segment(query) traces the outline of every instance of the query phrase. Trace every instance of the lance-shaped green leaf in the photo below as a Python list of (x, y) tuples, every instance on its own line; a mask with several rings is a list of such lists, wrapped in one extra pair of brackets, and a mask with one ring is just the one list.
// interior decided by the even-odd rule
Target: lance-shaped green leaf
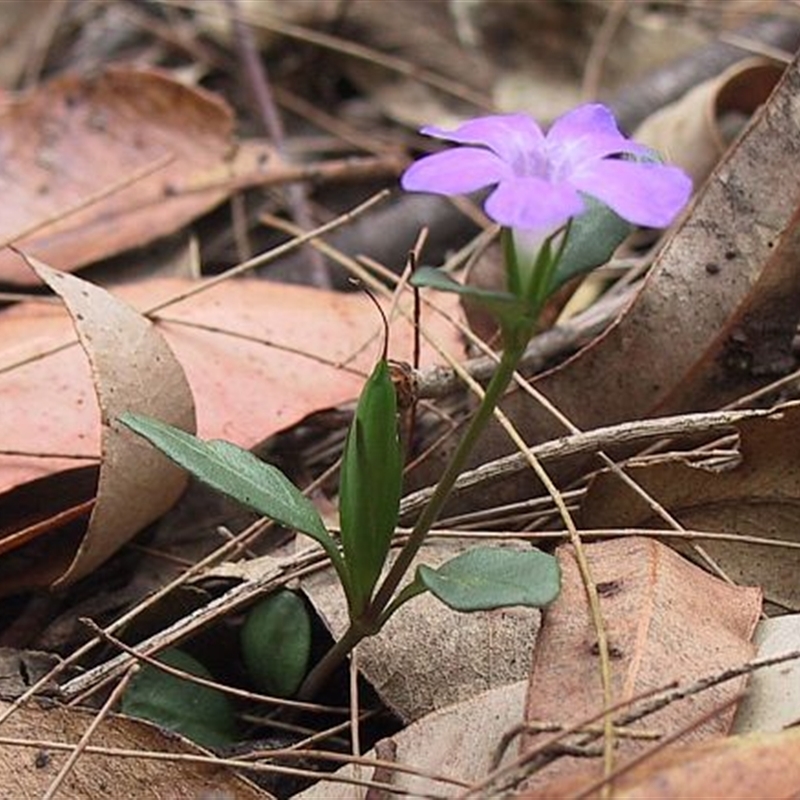
[(517, 326), (521, 321), (526, 319), (529, 311), (528, 306), (523, 300), (508, 292), (490, 290), (462, 284), (455, 280), (446, 273), (438, 269), (430, 267), (419, 267), (412, 276), (411, 283), (419, 287), (429, 287), (441, 291), (455, 293), (473, 300), (483, 306), (495, 317), (502, 328), (511, 328)]
[(158, 420), (126, 412), (118, 419), (122, 424), (149, 441), (171, 459), (203, 482), (281, 524), (310, 536), (322, 545), (343, 580), (344, 572), (342, 559), (334, 540), (327, 530), (314, 506), (288, 479), (279, 469), (262, 461), (249, 451), (223, 440), (204, 441), (180, 429)]
[(540, 607), (547, 605), (557, 597), (560, 589), (560, 568), (555, 558), (536, 549), (525, 551), (483, 547), (470, 550), (450, 560), (436, 569), (423, 565), (418, 566), (416, 579), (444, 603), (455, 610), (467, 612), (517, 605)]
[(386, 558), (397, 521), (402, 482), (402, 460), (396, 420), (397, 406), (395, 389), (391, 379), (387, 362), (381, 358), (362, 390), (348, 434), (341, 465), (339, 506), (342, 546), (353, 593), (350, 599), (352, 616), (359, 615), (368, 602)]

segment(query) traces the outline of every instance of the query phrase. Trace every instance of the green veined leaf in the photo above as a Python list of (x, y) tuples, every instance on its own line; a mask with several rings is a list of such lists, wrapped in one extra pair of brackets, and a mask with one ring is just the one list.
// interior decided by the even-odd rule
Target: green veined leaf
[(386, 558), (397, 521), (402, 484), (402, 459), (397, 427), (397, 401), (387, 362), (382, 358), (376, 365), (361, 393), (345, 445), (341, 469), (339, 505), (341, 536), (345, 562), (353, 591), (351, 599), (351, 616), (359, 615), (369, 600)]
[(547, 605), (557, 597), (560, 590), (560, 568), (555, 558), (536, 549), (521, 551), (496, 548), (482, 547), (470, 550), (450, 560), (436, 569), (423, 565), (418, 566), (416, 578), (444, 603), (455, 610), (468, 612), (517, 605), (540, 607)]
[[(197, 684), (170, 674), (146, 663), (134, 677), (122, 697), (121, 708), (123, 713), (153, 722), (167, 729), (180, 733), (198, 744), (208, 747), (220, 747), (232, 744), (237, 738), (234, 710), (226, 695), (219, 690)], [(156, 656), (156, 660), (201, 678), (213, 681), (213, 677), (203, 665), (190, 655), (178, 649), (169, 649)]]
[(289, 590), (279, 590), (258, 603), (249, 611), (240, 634), (242, 658), (248, 673), (258, 689), (270, 695), (281, 697), (290, 697), (296, 693), (307, 671), (312, 639), (311, 622), (307, 608), (301, 597)]
[(205, 483), (281, 524), (310, 536), (322, 545), (342, 578), (344, 574), (342, 558), (334, 541), (313, 505), (288, 479), (279, 469), (260, 460), (249, 451), (223, 440), (205, 441), (166, 423), (140, 415), (125, 412), (118, 420), (128, 428), (148, 440), (172, 460)]
[(510, 328), (514, 327), (527, 318), (528, 307), (525, 302), (509, 292), (496, 291), (465, 285), (460, 283), (439, 269), (428, 267), (421, 267), (416, 270), (411, 279), (411, 283), (416, 286), (433, 288), (440, 291), (455, 293), (473, 300), (483, 306), (495, 317), (502, 328)]

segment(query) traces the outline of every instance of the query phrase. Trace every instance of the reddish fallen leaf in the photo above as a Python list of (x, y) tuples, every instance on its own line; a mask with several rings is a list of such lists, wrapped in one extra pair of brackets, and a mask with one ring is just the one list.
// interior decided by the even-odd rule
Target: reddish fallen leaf
[[(614, 703), (630, 699), (646, 691), (664, 687), (674, 681), (689, 682), (747, 661), (755, 652), (750, 639), (761, 609), (761, 595), (758, 589), (731, 586), (697, 568), (665, 546), (646, 538), (624, 538), (586, 545), (586, 556), (598, 591), (609, 642)], [(597, 638), (588, 610), (586, 595), (571, 546), (562, 546), (558, 553), (563, 572), (562, 594), (545, 613), (541, 632), (537, 641), (529, 684), (526, 721), (572, 725), (597, 714), (603, 706)], [(631, 726), (636, 730), (656, 730), (667, 736), (733, 697), (744, 686), (745, 678), (733, 680), (672, 704)], [(562, 758), (534, 775), (532, 786), (539, 787), (559, 776), (580, 774), (588, 779), (602, 775), (602, 764), (585, 759)], [(696, 741), (726, 733), (734, 712), (732, 707), (686, 735), (684, 741)], [(614, 759), (619, 765), (639, 754), (652, 743), (625, 737), (619, 740)], [(552, 734), (528, 735), (520, 747), (524, 749), (537, 745)]]
[[(672, 747), (654, 755), (613, 781), (613, 797), (617, 800), (741, 800), (762, 800), (766, 798), (796, 798), (800, 784), (800, 730), (796, 728), (778, 733), (731, 737), (680, 747)], [(565, 800), (579, 796), (594, 800), (603, 796), (599, 790), (581, 794), (588, 786), (586, 781), (576, 777), (567, 777), (536, 790), (524, 791), (516, 795), (517, 800)]]
[[(160, 312), (169, 320), (156, 323), (187, 375), (197, 407), (197, 430), (202, 438), (224, 438), (248, 448), (316, 411), (328, 409), (357, 396), (380, 348), (381, 320), (364, 294), (343, 294), (249, 279), (226, 282)], [(74, 465), (76, 455), (95, 461), (99, 455), (98, 412), (85, 355), (75, 346), (23, 363), (75, 339), (72, 324), (62, 308), (27, 302), (0, 313), (0, 394), (4, 399), (4, 412), (0, 419), (0, 442), (5, 453), (64, 454), (71, 458), (0, 455), (0, 490)], [(154, 281), (115, 289), (117, 297), (139, 308), (149, 308), (197, 286), (196, 282), (175, 279)], [(139, 359), (115, 359), (115, 347), (109, 355), (124, 375), (146, 392), (163, 393), (163, 387), (154, 382), (150, 366)], [(423, 314), (423, 325), (445, 349), (459, 356), (463, 347), (452, 325), (437, 315)], [(391, 325), (390, 357), (399, 360), (412, 360), (412, 328), (399, 316)], [(439, 307), (457, 315), (457, 300), (438, 294), (434, 299)], [(423, 346), (422, 365), (439, 363), (439, 356), (429, 347)], [(180, 324), (175, 321), (211, 327), (207, 330)]]
[[(208, 92), (184, 86), (161, 72), (112, 68), (90, 76), (66, 75), (38, 87), (3, 109), (0, 115), (0, 147), (5, 161), (0, 183), (5, 210), (0, 223), (0, 242), (14, 241), (24, 251), (60, 269), (71, 269), (143, 244), (173, 231), (223, 201), (231, 191), (224, 179), (233, 177), (238, 154), (233, 139), (233, 115), (225, 102)], [(36, 281), (13, 252), (0, 250), (0, 279), (28, 285)], [(276, 154), (263, 145), (260, 149), (265, 169), (278, 164)], [(48, 222), (109, 190), (109, 194), (56, 222)], [(203, 189), (198, 185), (216, 178), (216, 186)], [(140, 178), (127, 186), (119, 185), (139, 174)]]
[[(800, 506), (797, 499), (800, 482), (800, 452), (795, 444), (800, 438), (800, 404), (794, 403), (777, 409), (768, 416), (736, 423), (740, 438), (741, 461), (733, 468), (721, 470), (675, 460), (631, 467), (625, 470), (650, 496), (655, 498), (688, 529), (783, 540), (796, 544), (800, 536)], [(703, 549), (736, 583), (760, 585), (769, 598), (792, 608), (800, 604), (800, 589), (797, 578), (800, 568), (800, 550), (788, 548), (727, 540), (703, 542)], [(591, 528), (664, 527), (645, 501), (614, 475), (603, 472), (593, 480), (581, 508), (581, 525)], [(689, 548), (675, 540), (674, 546), (690, 554)]]

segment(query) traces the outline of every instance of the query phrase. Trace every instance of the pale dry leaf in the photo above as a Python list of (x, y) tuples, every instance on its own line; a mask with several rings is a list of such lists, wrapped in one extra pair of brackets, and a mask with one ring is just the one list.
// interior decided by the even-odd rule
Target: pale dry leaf
[[(741, 421), (735, 424), (740, 436), (741, 462), (724, 470), (677, 460), (625, 468), (631, 478), (689, 529), (722, 532), (737, 536), (751, 535), (796, 543), (800, 540), (800, 453), (794, 444), (800, 435), (800, 404), (794, 403), (778, 409), (766, 417)], [(759, 585), (769, 598), (795, 608), (800, 601), (797, 577), (800, 568), (800, 550), (726, 540), (703, 542), (703, 548), (732, 580), (738, 583)], [(602, 528), (637, 527), (664, 527), (646, 502), (615, 476), (602, 472), (591, 484), (582, 505), (580, 519), (583, 526)], [(690, 555), (688, 547), (677, 540), (672, 545)]]
[[(365, 757), (386, 759), (381, 753), (391, 749), (393, 762), (404, 765), (410, 765), (421, 773), (416, 775), (388, 770), (389, 775), (378, 776), (395, 787), (399, 797), (442, 796), (458, 796), (471, 784), (480, 780), (490, 771), (492, 758), (505, 733), (522, 723), (526, 681), (519, 681), (482, 692), (462, 702), (452, 704), (424, 716), (387, 740), (380, 742), (377, 750), (371, 750)], [(334, 796), (339, 800), (365, 800), (368, 790), (360, 786), (347, 786), (322, 780), (312, 787), (294, 796), (295, 800), (327, 800)], [(348, 765), (335, 772), (337, 776), (355, 777), (357, 767)], [(438, 781), (433, 776), (446, 776), (462, 784)], [(361, 768), (361, 778), (374, 778), (370, 770)], [(508, 759), (514, 751), (507, 751)]]
[[(732, 727), (732, 733), (745, 734), (760, 732), (776, 732), (795, 725), (800, 718), (800, 660), (794, 659), (756, 670), (751, 674), (747, 693), (738, 707)], [(767, 618), (760, 621), (755, 631), (754, 642), (758, 649), (756, 660), (767, 659), (800, 651), (800, 614), (788, 614), (783, 616)]]
[[(117, 423), (116, 418), (126, 411), (152, 415), (188, 430), (195, 430), (195, 415), (191, 392), (182, 369), (164, 339), (151, 322), (104, 290), (76, 277), (54, 270), (32, 258), (30, 267), (64, 302), (90, 368), (92, 385), (100, 412), (100, 462), (95, 501), (86, 530), (53, 585), (64, 586), (91, 572), (147, 525), (170, 508), (186, 486), (186, 474), (163, 456)], [(64, 399), (53, 396), (51, 387), (44, 398), (43, 414)], [(29, 414), (34, 410), (27, 406), (22, 413)]]
[[(750, 641), (761, 607), (761, 595), (758, 589), (731, 586), (699, 569), (665, 546), (651, 539), (632, 537), (584, 545), (592, 579), (596, 583), (609, 646), (614, 704), (645, 692), (664, 687), (674, 681), (689, 682), (750, 660), (755, 650)], [(529, 682), (526, 721), (572, 725), (597, 714), (603, 706), (597, 638), (587, 603), (586, 593), (571, 545), (564, 545), (557, 551), (562, 570), (562, 593), (545, 613)], [(634, 724), (634, 729), (656, 730), (666, 736), (732, 698), (744, 685), (745, 677), (712, 688), (697, 696), (681, 700)], [(585, 759), (562, 758), (531, 777), (531, 787), (541, 787), (564, 774), (582, 774), (587, 780), (602, 774), (602, 764)], [(726, 733), (734, 711), (730, 709), (687, 734), (683, 741), (697, 741)], [(614, 759), (618, 765), (642, 752), (650, 743), (627, 738), (619, 740)], [(533, 747), (550, 734), (527, 735), (520, 747)]]
[(79, 278), (56, 271), (41, 262), (31, 261), (32, 270), (64, 301), (90, 366), (101, 417), (101, 458), (96, 501), (86, 534), (71, 566), (57, 584), (64, 585), (88, 574), (149, 523), (171, 507), (186, 485), (186, 475), (170, 461), (119, 425), (116, 420), (122, 413), (131, 412), (153, 416), (190, 432), (195, 431), (196, 423), (192, 392), (182, 368), (164, 338), (151, 322), (104, 290)]

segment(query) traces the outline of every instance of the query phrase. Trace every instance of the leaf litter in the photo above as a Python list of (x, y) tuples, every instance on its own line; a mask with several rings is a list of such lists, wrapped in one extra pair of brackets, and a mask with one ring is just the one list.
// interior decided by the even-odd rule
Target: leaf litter
[[(682, 226), (671, 237), (642, 291), (610, 330), (587, 349), (536, 382), (555, 403), (589, 434), (598, 426), (635, 421), (642, 416), (712, 409), (755, 391), (764, 392), (774, 378), (785, 381), (766, 401), (791, 397), (791, 384), (785, 378), (793, 367), (791, 331), (798, 321), (792, 312), (796, 289), (788, 253), (794, 249), (796, 199), (788, 195), (786, 150), (796, 141), (788, 100), (798, 73), (794, 64), (777, 93), (757, 115), (745, 135), (728, 153)], [(199, 227), (215, 224), (202, 214), (250, 186), (273, 182), (277, 185), (293, 177), (346, 175), (346, 168), (340, 163), (325, 171), (328, 160), (318, 160), (301, 168), (280, 160), (267, 142), (238, 141), (232, 136), (233, 114), (218, 94), (182, 87), (165, 72), (151, 69), (133, 71), (103, 68), (92, 78), (70, 76), (68, 71), (54, 81), (35, 86), (26, 97), (8, 106), (5, 128), (0, 119), (0, 141), (19, 156), (8, 163), (20, 173), (7, 191), (15, 215), (3, 238), (15, 241), (26, 252), (57, 268), (76, 269), (181, 229), (194, 219)], [(316, 289), (294, 294), (293, 288), (240, 279), (220, 286), (221, 294), (202, 294), (207, 306), (181, 325), (175, 319), (192, 305), (184, 303), (161, 314), (154, 327), (140, 314), (135, 324), (159, 332), (180, 361), (197, 404), (199, 429), (252, 447), (263, 439), (279, 440), (308, 422), (309, 415), (338, 405), (357, 394), (362, 378), (331, 367), (331, 378), (323, 377), (324, 363), (338, 364), (370, 337), (374, 330), (360, 330), (344, 347), (336, 349), (350, 324), (347, 314), (358, 320), (365, 316), (363, 298), (338, 298)], [(53, 471), (34, 492), (32, 479), (43, 472), (41, 465), (9, 483), (19, 484), (0, 506), (13, 515), (27, 508), (34, 514), (31, 537), (44, 515), (81, 513), (82, 504), (93, 501), (96, 465), (78, 469), (74, 481), (65, 470), (75, 466), (74, 455), (96, 460), (101, 453), (98, 443), (103, 439), (101, 467), (125, 476), (109, 453), (104, 437), (117, 408), (119, 384), (102, 382), (122, 363), (140, 363), (141, 353), (135, 346), (130, 357), (113, 359), (115, 344), (103, 353), (85, 356), (75, 347), (48, 356), (40, 374), (18, 372), (33, 365), (7, 371), (13, 398), (4, 405), (28, 411), (8, 422), (2, 438), (9, 452), (36, 452), (61, 456), (44, 469)], [(621, 616), (638, 621), (641, 636), (630, 641), (645, 663), (655, 665), (645, 682), (648, 689), (677, 677), (687, 681), (749, 658), (752, 650), (748, 643), (758, 609), (758, 590), (725, 586), (652, 541), (619, 539), (591, 545), (592, 559), (607, 555), (615, 571), (622, 565), (616, 549), (637, 547), (650, 554), (651, 563), (668, 563), (691, 572), (691, 578), (677, 581), (674, 604), (686, 609), (652, 623), (646, 600), (648, 588), (657, 597), (662, 573), (630, 562), (625, 580), (640, 587), (642, 594), (631, 593), (632, 612)], [(793, 430), (794, 409), (789, 406), (764, 419), (745, 420), (734, 424), (741, 432), (740, 465), (724, 472), (710, 472), (697, 465), (697, 458), (683, 462), (631, 467), (632, 475), (687, 528), (775, 535), (791, 523), (795, 490), (790, 452), (786, 444)], [(545, 694), (557, 704), (548, 723), (564, 726), (561, 710), (572, 711), (575, 719), (595, 717), (603, 698), (592, 688), (597, 679), (596, 656), (589, 652), (569, 659), (570, 646), (559, 639), (549, 644), (548, 633), (564, 634), (568, 627), (559, 623), (562, 612), (556, 609), (545, 618), (545, 631), (536, 637), (537, 625), (510, 640), (493, 635), (506, 624), (493, 612), (477, 624), (473, 645), (463, 648), (463, 656), (439, 647), (442, 668), (436, 668), (445, 678), (451, 661), (471, 664), (478, 655), (487, 656), (489, 689), (505, 708), (495, 735), (517, 724), (522, 716), (518, 679), (528, 677), (534, 687), (552, 681), (555, 688)], [(494, 745), (478, 736), (470, 745), (465, 738), (447, 739), (487, 712), (489, 700), (479, 694), (465, 701), (467, 717), (441, 723), (434, 733), (423, 728), (412, 749), (377, 747), (381, 761), (357, 770), (348, 780), (392, 781), (392, 763), (407, 758), (419, 764), (423, 772), (437, 773), (442, 761), (430, 750), (430, 741), (448, 741), (457, 759), (447, 765), (448, 776), (461, 782), (461, 789), (436, 789), (449, 796), (462, 794), (469, 782), (478, 782), (488, 769), (487, 750)], [(216, 587), (217, 595), (201, 618), (181, 617), (171, 623), (169, 636), (162, 637), (158, 647), (167, 647), (208, 625), (215, 636), (221, 636), (226, 620), (235, 617), (266, 590), (284, 584), (300, 564), (313, 565), (316, 557), (302, 550), (293, 555), (290, 546), (276, 577), (273, 563), (255, 574), (233, 570), (220, 589), (221, 572), (203, 571), (214, 559), (202, 562), (194, 573), (195, 586)], [(3, 335), (5, 364), (16, 364), (22, 356), (45, 352), (72, 339), (72, 322), (48, 305), (4, 308), (0, 321), (10, 336)], [(637, 493), (620, 489), (615, 476), (601, 476), (592, 484), (583, 503), (584, 524), (611, 529), (662, 522)], [(79, 557), (67, 571), (51, 572), (38, 585), (43, 587), (66, 575), (65, 583), (84, 575), (75, 589), (105, 580), (105, 568), (96, 568), (115, 546), (105, 532), (80, 544), (83, 533), (48, 537), (72, 552), (63, 562), (68, 567), (78, 547)], [(364, 674), (377, 683), (384, 702), (391, 707), (398, 694), (380, 678), (380, 672), (407, 659), (406, 689), (419, 689), (425, 669), (414, 678), (414, 669), (430, 668), (430, 657), (398, 636), (362, 665)], [(732, 615), (730, 622), (721, 623), (722, 633), (738, 647), (722, 664), (693, 659), (704, 647), (713, 649), (710, 631), (698, 623), (698, 612), (691, 610), (690, 587), (712, 585), (722, 598), (713, 610)], [(786, 605), (797, 604), (772, 577), (792, 562), (783, 550), (774, 549), (767, 563), (753, 573), (730, 565), (722, 551), (703, 545), (739, 583), (755, 583), (769, 596)], [(469, 42), (471, 57), (488, 66), (480, 81), (493, 72), (488, 43), (498, 22), (479, 3), (471, 12), (455, 19), (459, 43)], [(115, 288), (113, 292), (142, 310), (184, 290), (175, 284), (153, 284)], [(253, 364), (264, 354), (264, 342), (278, 339), (286, 352), (323, 353), (312, 366), (308, 358), (292, 374), (284, 357), (260, 370)], [(449, 393), (434, 419), (434, 437), (455, 424), (465, 412), (463, 393)], [(92, 668), (102, 668), (112, 653), (85, 658), (87, 650), (76, 645), (64, 656), (89, 668), (82, 686), (91, 692), (103, 684), (102, 673), (93, 678)], [(573, 576), (569, 591), (561, 597), (566, 618), (583, 626), (587, 623), (581, 579)], [(531, 413), (529, 404), (514, 418), (531, 442), (552, 437), (553, 426)], [(791, 752), (790, 737), (752, 746), (760, 765), (749, 770), (756, 775), (765, 761), (778, 766), (784, 746)], [(444, 706), (435, 716), (441, 722), (455, 708), (452, 695), (428, 701), (406, 717), (435, 722), (426, 711)], [(613, 675), (627, 687), (617, 699), (622, 700), (643, 689), (640, 671), (624, 672), (622, 664), (612, 664)], [(6, 280), (31, 284), (31, 274), (16, 255), (5, 250)], [(398, 119), (414, 118), (401, 105), (412, 102), (400, 92), (373, 99)], [(697, 716), (672, 705), (675, 722), (659, 724), (658, 734), (668, 739)], [(329, 331), (313, 332), (309, 325), (331, 313), (337, 302), (346, 303), (353, 301)], [(613, 57), (619, 59), (627, 42), (633, 39), (637, 15), (624, 16)], [(42, 722), (25, 720), (26, 709), (4, 711), (3, 735), (13, 719), (21, 720), (25, 731), (34, 731)], [(481, 450), (482, 465), (491, 473), (492, 459), (509, 448), (497, 439)], [(65, 389), (74, 393), (70, 414), (47, 421)], [(138, 530), (152, 511), (143, 511), (137, 522), (130, 502), (114, 513), (114, 519), (125, 518)], [(227, 545), (222, 553), (242, 555), (247, 546), (258, 548), (258, 536), (249, 529), (240, 534), (250, 545)], [(688, 772), (677, 769), (669, 796), (688, 796)], [(441, 644), (464, 620), (446, 620), (440, 632), (427, 636), (432, 645)], [(196, 115), (198, 138), (189, 141), (180, 125), (181, 113)], [(419, 625), (414, 613), (427, 622), (430, 614), (419, 599), (409, 606), (409, 630)], [(574, 461), (559, 479), (565, 488), (569, 479), (584, 478), (589, 468), (586, 461), (576, 468)], [(580, 678), (587, 699), (584, 707), (563, 702), (578, 696), (564, 688)], [(19, 431), (30, 431), (32, 419), (39, 428), (33, 448), (10, 438)], [(325, 388), (321, 395), (301, 395), (298, 386), (305, 376)], [(357, 30), (370, 29), (369, 3), (358, 3)], [(261, 44), (278, 65), (284, 54), (275, 39), (265, 38)], [(621, 624), (610, 610), (604, 621), (612, 646)], [(696, 447), (689, 422), (687, 433), (671, 441), (675, 449)], [(702, 487), (723, 504), (722, 512), (691, 491)], [(91, 312), (109, 302), (110, 296), (92, 288)], [(29, 136), (34, 118), (46, 123), (36, 128), (51, 136), (49, 151), (38, 134)], [(722, 738), (735, 764), (745, 763), (746, 755), (736, 755), (735, 740)], [(303, 42), (303, 30), (276, 23), (274, 28)], [(370, 358), (368, 351), (352, 367), (363, 375), (369, 372)], [(371, 164), (373, 178), (393, 169), (386, 160)], [(521, 491), (525, 498), (534, 498), (538, 490), (528, 475)], [(501, 503), (501, 493), (487, 492), (478, 475), (475, 490)], [(67, 276), (42, 266), (50, 281), (63, 284)], [(673, 624), (681, 644), (663, 652), (664, 643), (669, 641)], [(13, 610), (4, 629), (9, 642), (21, 641), (13, 633)], [(717, 736), (725, 732), (729, 708), (714, 724)], [(14, 773), (14, 786), (33, 787), (25, 773)], [(713, 743), (697, 753), (708, 765), (717, 745)], [(349, 116), (349, 108), (341, 118), (356, 130), (364, 118)], [(234, 330), (239, 339), (228, 348), (219, 343), (230, 340), (220, 330)], [(704, 702), (711, 711), (725, 700), (711, 694)], [(430, 784), (416, 783), (403, 785), (410, 792), (430, 790)], [(167, 739), (157, 731), (153, 747), (165, 751)], [(286, 342), (282, 335), (299, 329), (301, 342)], [(235, 381), (230, 377), (231, 365), (238, 359), (243, 367)], [(487, 687), (486, 680), (464, 691), (466, 698)], [(657, 779), (661, 768), (655, 760), (643, 762)], [(347, 78), (362, 87), (375, 86), (350, 72)], [(749, 568), (747, 555), (753, 545), (741, 545), (741, 563)], [(589, 42), (599, 34), (590, 22), (583, 33)], [(274, 406), (262, 412), (281, 388), (288, 390)], [(99, 380), (97, 361), (103, 357), (110, 363)], [(189, 785), (168, 761), (171, 779)], [(157, 629), (137, 636), (146, 642), (161, 635)], [(338, 611), (335, 599), (322, 613), (333, 618)], [(79, 411), (80, 425), (63, 421), (75, 419), (74, 410), (93, 408), (91, 414)], [(500, 665), (513, 665), (512, 674), (498, 678)], [(356, 53), (365, 64), (372, 55), (367, 47)], [(263, 342), (250, 348), (243, 338), (251, 335)], [(528, 716), (540, 714), (530, 704), (536, 692), (530, 689)], [(74, 770), (91, 757), (88, 750), (78, 757)], [(306, 25), (325, 24), (311, 12)], [(226, 46), (235, 52), (238, 41), (223, 37)], [(288, 71), (295, 89), (307, 87)], [(312, 34), (303, 46), (321, 47)], [(585, 647), (592, 634), (589, 627), (580, 641)], [(173, 16), (173, 22), (183, 25), (192, 18)], [(414, 86), (407, 73), (398, 85)], [(120, 762), (112, 758), (107, 770), (116, 771)], [(9, 753), (16, 754), (18, 744), (4, 744)], [(559, 658), (567, 660), (563, 667), (548, 666)], [(756, 217), (759, 224), (749, 227), (741, 222)], [(129, 338), (123, 328), (115, 332), (119, 340)], [(602, 20), (605, 14), (587, 14), (586, 19)], [(115, 320), (104, 333), (114, 338)], [(183, 373), (179, 369), (168, 371), (170, 380)], [(444, 119), (427, 117), (419, 121), (443, 123)], [(21, 639), (26, 644), (35, 642), (35, 633)], [(252, 241), (264, 242), (254, 227)], [(257, 796), (268, 796), (266, 789), (253, 789)], [(14, 201), (27, 191), (32, 200)], [(551, 15), (546, 24), (564, 24)], [(777, 483), (777, 494), (768, 492), (770, 483)], [(267, 167), (277, 172), (264, 175), (264, 153)], [(534, 652), (534, 671), (529, 668), (530, 652)], [(108, 154), (106, 159), (94, 158), (96, 151)], [(763, 155), (778, 151), (782, 160)], [(467, 370), (478, 369), (477, 363), (467, 362)], [(474, 44), (484, 38), (485, 52)], [(425, 375), (443, 374), (441, 366)], [(248, 384), (244, 374), (251, 369), (252, 381)], [(150, 384), (159, 383), (147, 369)], [(401, 28), (394, 28), (391, 35), (402, 36)], [(71, 92), (76, 93), (73, 107), (68, 101)], [(100, 418), (94, 409), (98, 393)], [(671, 656), (677, 651), (683, 656), (676, 662)], [(55, 711), (39, 713), (54, 719)], [(69, 150), (71, 140), (82, 146)], [(43, 407), (33, 405), (34, 400), (44, 400)], [(509, 494), (521, 494), (517, 484)], [(47, 772), (45, 790), (53, 777)], [(236, 780), (224, 772), (223, 781)], [(107, 164), (111, 173), (96, 167)], [(326, 197), (326, 189), (320, 188), (319, 197)], [(244, 320), (244, 330), (233, 324)], [(121, 375), (121, 385), (132, 377)], [(733, 597), (747, 602), (739, 607)], [(324, 571), (314, 579), (325, 581)], [(620, 447), (617, 456), (629, 454)], [(246, 244), (239, 235), (238, 248)], [(523, 748), (531, 746), (529, 735)], [(768, 510), (762, 514), (765, 497)], [(320, 349), (330, 345), (332, 353)], [(141, 612), (134, 607), (132, 618)]]

